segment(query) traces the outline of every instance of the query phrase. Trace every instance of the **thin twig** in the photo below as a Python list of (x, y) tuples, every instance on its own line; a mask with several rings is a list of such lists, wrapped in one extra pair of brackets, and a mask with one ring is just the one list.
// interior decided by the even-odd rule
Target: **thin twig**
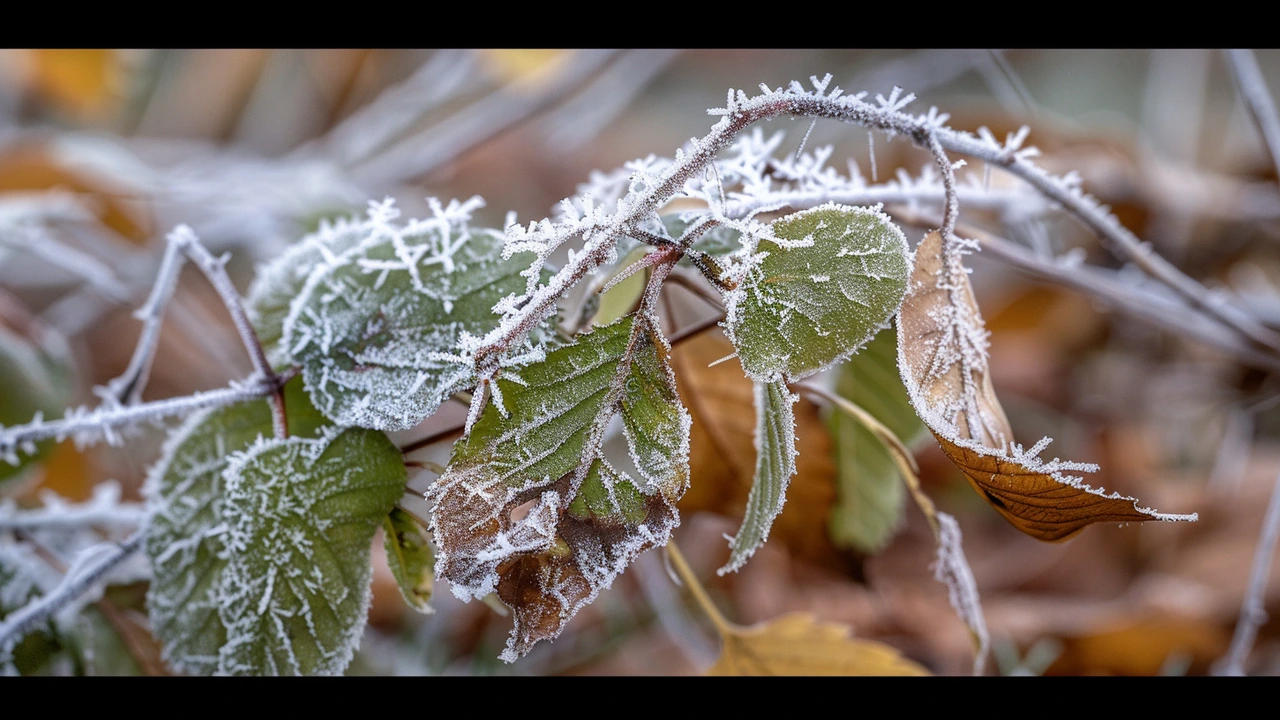
[(873, 433), (885, 446), (898, 469), (899, 474), (933, 531), (938, 547), (935, 569), (935, 578), (947, 587), (950, 603), (970, 631), (974, 646), (973, 674), (979, 676), (985, 674), (985, 665), (990, 649), (990, 639), (975, 579), (963, 550), (961, 535), (958, 524), (953, 517), (938, 510), (921, 486), (915, 461), (899, 438), (873, 416), (855, 403), (816, 384), (809, 382), (791, 383), (792, 388), (826, 401), (852, 417)]
[(271, 396), (277, 389), (275, 384), (251, 377), (247, 381), (216, 390), (200, 392), (187, 396), (125, 406), (117, 404), (100, 406), (91, 410), (82, 407), (69, 411), (63, 419), (50, 421), (36, 420), (28, 424), (0, 429), (0, 460), (10, 459), (15, 462), (17, 449), (34, 449), (35, 442), (49, 438), (60, 440), (76, 434), (78, 441), (84, 442), (102, 437), (112, 444), (118, 444), (120, 436), (113, 430), (118, 427), (144, 421), (155, 422), (172, 417), (183, 416), (207, 407), (220, 407)]
[(1275, 168), (1280, 172), (1280, 115), (1270, 94), (1254, 54), (1249, 49), (1228, 49), (1225, 54), (1238, 87), (1252, 118), (1262, 134)]
[(1266, 512), (1252, 564), (1249, 581), (1231, 644), (1226, 656), (1220, 660), (1215, 670), (1216, 675), (1244, 675), (1244, 665), (1256, 639), (1260, 627), (1267, 622), (1268, 615), (1265, 609), (1265, 595), (1270, 573), (1273, 555), (1280, 536), (1280, 475), (1278, 473)]
[(457, 158), (474, 148), (517, 126), (521, 122), (553, 106), (579, 87), (615, 55), (615, 50), (577, 50), (566, 67), (543, 89), (532, 93), (519, 87), (525, 83), (517, 80), (459, 111), (436, 126), (425, 136), (413, 136), (390, 147), (353, 169), (354, 173), (368, 183), (387, 184), (423, 176)]
[(91, 590), (98, 581), (141, 547), (145, 536), (145, 528), (139, 530), (86, 567), (68, 576), (52, 591), (10, 614), (0, 625), (0, 653), (7, 654), (15, 642), (68, 604)]
[(712, 601), (692, 570), (673, 539), (664, 546), (673, 568), (690, 591), (698, 604), (711, 621), (718, 632), (725, 638), (734, 633), (735, 625), (728, 621)]
[[(1116, 272), (1056, 259), (1042, 258), (1018, 244), (973, 226), (961, 224), (956, 229), (960, 235), (977, 241), (984, 251), (973, 256), (997, 259), (1040, 279), (1081, 291), (1115, 309), (1148, 322), (1183, 337), (1187, 337), (1220, 349), (1243, 361), (1260, 368), (1280, 370), (1280, 359), (1257, 349), (1217, 320), (1187, 305), (1170, 293), (1159, 293), (1119, 278)], [(906, 224), (933, 227), (940, 223), (940, 217), (932, 213), (920, 213), (890, 208), (890, 213)]]

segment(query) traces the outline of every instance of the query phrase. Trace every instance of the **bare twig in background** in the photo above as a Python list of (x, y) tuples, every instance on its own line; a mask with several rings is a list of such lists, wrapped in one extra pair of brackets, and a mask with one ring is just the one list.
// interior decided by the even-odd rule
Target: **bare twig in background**
[(477, 57), (472, 51), (444, 49), (438, 51), (405, 81), (384, 91), (373, 101), (348, 117), (322, 137), (304, 144), (290, 154), (297, 157), (324, 153), (340, 165), (349, 166), (366, 158), (410, 129), (428, 114), (467, 90), (475, 69)]
[(627, 52), (606, 69), (574, 98), (546, 116), (539, 124), (551, 147), (558, 152), (567, 152), (575, 149), (592, 139), (617, 116), (622, 113), (637, 95), (682, 52), (677, 49), (637, 49)]
[(392, 146), (353, 168), (353, 172), (360, 181), (372, 186), (382, 186), (423, 176), (536, 114), (554, 105), (581, 86), (615, 55), (615, 50), (579, 50), (546, 86), (533, 93), (520, 88), (525, 84), (518, 80), (461, 110), (432, 128), (431, 132), (413, 136)]
[[(1064, 258), (1047, 259), (1013, 242), (972, 226), (962, 224), (957, 227), (958, 234), (977, 240), (985, 251), (972, 257), (989, 257), (1003, 261), (1033, 276), (1083, 292), (1115, 309), (1139, 318), (1177, 335), (1190, 338), (1218, 348), (1251, 365), (1280, 371), (1280, 359), (1253, 347), (1213, 317), (1190, 308), (1170, 293), (1160, 293), (1119, 277), (1118, 272), (1087, 266)], [(942, 218), (934, 214), (899, 211), (891, 209), (891, 214), (908, 224), (935, 228)]]
[(1259, 628), (1266, 623), (1268, 616), (1265, 610), (1264, 597), (1270, 573), (1272, 557), (1277, 543), (1280, 538), (1280, 475), (1278, 473), (1263, 522), (1263, 526), (1254, 555), (1249, 581), (1230, 648), (1214, 669), (1217, 675), (1244, 675), (1245, 662), (1257, 636)]
[(1266, 145), (1271, 155), (1274, 167), (1280, 172), (1280, 117), (1253, 53), (1246, 49), (1233, 49), (1225, 51), (1227, 59), (1252, 118), (1263, 136)]

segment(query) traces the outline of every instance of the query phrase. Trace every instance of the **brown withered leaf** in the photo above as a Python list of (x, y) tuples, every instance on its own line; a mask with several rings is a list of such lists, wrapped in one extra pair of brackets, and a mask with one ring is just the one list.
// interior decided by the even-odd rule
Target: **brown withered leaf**
[(898, 315), (898, 365), (914, 408), (936, 437), (947, 455), (963, 472), (973, 487), (1008, 521), (1022, 532), (1044, 541), (1058, 541), (1070, 538), (1091, 523), (1196, 520), (1196, 515), (1171, 515), (1140, 507), (1135, 499), (1093, 488), (1066, 472), (1095, 472), (1097, 465), (1057, 460), (1045, 461), (1037, 457), (1050, 441), (1046, 437), (1027, 450), (1013, 442), (1012, 430), (994, 391), (987, 365), (988, 336), (961, 258), (960, 247), (945, 247), (940, 231), (932, 231), (919, 244), (908, 292)]
[(813, 676), (921, 676), (930, 674), (926, 669), (901, 655), (898, 650), (886, 644), (852, 637), (848, 626), (818, 621), (809, 613), (790, 613), (748, 628), (729, 626), (721, 630), (724, 646), (720, 657), (710, 669), (707, 675), (738, 676), (792, 675)]

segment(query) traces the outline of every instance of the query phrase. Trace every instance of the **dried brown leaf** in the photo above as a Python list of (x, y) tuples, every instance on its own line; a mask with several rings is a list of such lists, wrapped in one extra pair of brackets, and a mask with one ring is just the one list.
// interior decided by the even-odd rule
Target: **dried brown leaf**
[(1058, 460), (1044, 461), (1037, 456), (1050, 443), (1047, 437), (1026, 451), (1014, 442), (1012, 430), (992, 386), (987, 361), (988, 336), (957, 247), (946, 247), (939, 231), (929, 232), (919, 245), (908, 292), (898, 316), (899, 338), (899, 366), (913, 406), (938, 440), (947, 456), (959, 467), (976, 490), (1016, 528), (1040, 540), (1059, 541), (1072, 537), (1087, 525), (1098, 522), (1137, 522), (1153, 520), (1196, 520), (1196, 515), (1171, 515), (1140, 507), (1135, 499), (1093, 488), (1065, 472), (1094, 472), (1098, 466)]
[(759, 676), (766, 675), (842, 676), (920, 676), (929, 674), (925, 668), (904, 657), (894, 648), (879, 642), (851, 637), (849, 626), (818, 621), (809, 613), (791, 613), (745, 629), (733, 625), (721, 630), (724, 644), (721, 656), (708, 672), (709, 675)]

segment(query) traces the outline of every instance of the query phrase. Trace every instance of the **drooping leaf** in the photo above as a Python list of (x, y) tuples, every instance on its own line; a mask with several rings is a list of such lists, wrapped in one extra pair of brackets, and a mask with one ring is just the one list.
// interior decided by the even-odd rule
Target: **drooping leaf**
[[(218, 615), (223, 573), (226, 567), (225, 471), (230, 454), (247, 448), (260, 437), (270, 437), (273, 432), (270, 406), (264, 399), (197, 413), (170, 434), (159, 462), (152, 468), (147, 481), (149, 524), (145, 547), (154, 574), (146, 600), (154, 634), (163, 642), (163, 657), (174, 669), (193, 674), (210, 674), (217, 669), (218, 651), (226, 642), (226, 630)], [(310, 403), (299, 377), (286, 384), (285, 397), (290, 437), (313, 438), (327, 422)]]
[[(679, 392), (693, 419), (690, 434), (691, 486), (678, 505), (683, 517), (696, 512), (710, 512), (737, 519), (744, 518), (755, 477), (755, 456), (743, 450), (753, 443), (756, 431), (755, 386), (736, 361), (714, 362), (732, 354), (733, 346), (716, 330), (688, 338), (672, 350), (672, 367), (677, 377)], [(832, 444), (816, 404), (804, 401), (792, 407), (796, 430), (796, 471), (786, 489), (786, 503), (782, 513), (774, 519), (769, 532), (769, 542), (784, 545), (789, 556), (839, 572), (848, 565), (828, 535), (829, 514), (837, 499), (836, 468), (832, 461)]]
[(910, 255), (901, 231), (877, 210), (829, 204), (783, 217), (771, 224), (773, 232), (785, 245), (761, 238), (756, 250), (763, 258), (747, 265), (738, 290), (728, 295), (726, 329), (749, 376), (767, 382), (784, 375), (792, 381), (816, 373), (851, 355), (886, 325), (904, 297)]
[(434, 610), (428, 604), (432, 595), (434, 582), (434, 554), (431, 548), (427, 531), (413, 515), (398, 507), (392, 510), (383, 521), (384, 545), (389, 566), (402, 596), (409, 606), (421, 613), (430, 613)]
[[(554, 638), (579, 609), (593, 600), (645, 548), (664, 545), (679, 519), (674, 506), (688, 485), (689, 416), (681, 406), (667, 359), (669, 349), (652, 316), (634, 315), (580, 336), (575, 343), (550, 351), (544, 360), (522, 369), (519, 379), (498, 378), (506, 417), (492, 400), (468, 436), (456, 442), (450, 465), (433, 488), (432, 528), (438, 544), (437, 571), (460, 599), (481, 598), (494, 590), (513, 611), (514, 627), (503, 660), (514, 661), (541, 639)], [(601, 453), (606, 430), (614, 417), (619, 415), (634, 471), (616, 468)], [(513, 511), (532, 501), (525, 516), (513, 518)]]
[(284, 323), (294, 299), (300, 294), (309, 276), (317, 266), (329, 258), (340, 255), (370, 236), (375, 231), (371, 221), (338, 219), (333, 223), (321, 222), (317, 231), (304, 237), (275, 259), (259, 268), (246, 298), (246, 311), (272, 366), (278, 368), (291, 362), (288, 350), (282, 343)]
[(1045, 461), (1037, 457), (1050, 441), (1047, 437), (1026, 451), (1014, 442), (1012, 431), (992, 386), (987, 364), (988, 336), (957, 250), (946, 252), (940, 231), (928, 233), (918, 248), (909, 290), (898, 315), (899, 367), (913, 407), (938, 440), (947, 456), (961, 469), (972, 486), (1012, 525), (1035, 538), (1048, 541), (1066, 540), (1094, 522), (1195, 521), (1198, 516), (1165, 514), (1139, 506), (1135, 499), (1093, 488), (1066, 472), (1096, 472), (1097, 465), (1057, 460)]
[(756, 466), (754, 479), (742, 525), (738, 533), (730, 542), (731, 554), (727, 564), (717, 571), (721, 575), (739, 570), (767, 539), (774, 521), (784, 506), (786, 489), (795, 472), (796, 441), (793, 405), (799, 398), (787, 389), (785, 382), (779, 380), (767, 383), (755, 382), (755, 401), (757, 417), (756, 440)]
[(400, 452), (383, 433), (360, 428), (330, 429), (317, 438), (261, 439), (246, 450), (230, 455), (223, 476), (225, 483), (226, 565), (221, 578), (219, 617), (226, 628), (226, 642), (219, 650), (217, 672), (221, 674), (321, 675), (338, 674), (347, 666), (362, 635), (371, 598), (371, 543), (376, 530), (403, 493), (407, 477)]
[(729, 626), (728, 632), (722, 631), (724, 646), (720, 657), (707, 674), (723, 676), (921, 676), (930, 674), (925, 668), (904, 657), (893, 647), (874, 641), (850, 637), (850, 628), (839, 624), (820, 622), (807, 613), (795, 613), (782, 616), (749, 628)]
[[(58, 575), (26, 545), (13, 542), (6, 533), (0, 535), (0, 621), (56, 586), (59, 581)], [(23, 675), (38, 673), (61, 648), (60, 636), (51, 620), (17, 640), (11, 648), (0, 647), (0, 673), (5, 670), (5, 655), (11, 656), (12, 669)]]
[[(68, 351), (62, 338), (47, 328), (33, 328), (34, 337), (25, 337), (0, 323), (0, 427), (30, 423), (38, 413), (43, 420), (59, 419), (72, 398), (72, 385)], [(56, 440), (49, 439), (20, 447), (10, 448), (0, 447), (0, 488), (25, 476), (27, 470), (49, 456), (56, 445)]]
[[(357, 246), (319, 266), (308, 278), (283, 325), (283, 341), (294, 360), (302, 365), (307, 388), (316, 406), (336, 423), (387, 430), (409, 429), (428, 416), (449, 396), (476, 383), (471, 369), (441, 354), (454, 354), (462, 334), (481, 335), (496, 327), (501, 317), (491, 310), (504, 297), (525, 291), (528, 273), (535, 260), (533, 253), (518, 253), (505, 260), (501, 258), (502, 235), (496, 231), (470, 228), (461, 220), (438, 218), (428, 221), (413, 221), (403, 228), (386, 223)], [(540, 331), (533, 332), (535, 342), (543, 337)]]
[[(832, 509), (829, 529), (836, 544), (874, 553), (883, 548), (902, 523), (905, 489), (893, 460), (883, 443), (866, 427), (844, 413), (832, 412), (828, 423), (834, 440), (840, 492), (837, 503)], [(879, 420), (907, 446), (925, 435), (926, 429), (913, 410), (896, 366), (896, 331), (889, 327), (836, 370), (836, 393), (850, 400)]]

